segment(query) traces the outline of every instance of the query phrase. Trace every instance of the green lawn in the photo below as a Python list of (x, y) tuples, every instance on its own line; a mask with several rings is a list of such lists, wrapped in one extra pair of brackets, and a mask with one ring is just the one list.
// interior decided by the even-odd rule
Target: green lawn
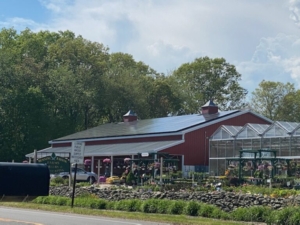
[(110, 211), (108, 210), (99, 210), (83, 208), (76, 207), (72, 208), (67, 206), (43, 205), (41, 204), (25, 203), (0, 202), (0, 206), (13, 207), (31, 209), (50, 211), (67, 213), (71, 213), (87, 215), (100, 216), (120, 218), (158, 222), (163, 222), (172, 224), (177, 225), (185, 225), (189, 224), (198, 225), (230, 225), (249, 224), (253, 224), (255, 223), (236, 222), (230, 221), (218, 220), (207, 218), (197, 217), (193, 217), (182, 215), (176, 215), (154, 214), (149, 214), (137, 212)]

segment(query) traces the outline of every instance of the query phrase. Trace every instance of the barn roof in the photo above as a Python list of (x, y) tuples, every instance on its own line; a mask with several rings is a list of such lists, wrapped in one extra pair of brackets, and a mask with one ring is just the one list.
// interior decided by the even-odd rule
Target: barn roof
[[(92, 156), (106, 156), (129, 155), (134, 155), (138, 153), (154, 153), (163, 149), (184, 143), (181, 139), (176, 141), (162, 141), (150, 142), (128, 143), (113, 144), (95, 145), (85, 145), (85, 155)], [(67, 147), (56, 147), (54, 148), (50, 147), (39, 151), (38, 158), (39, 158), (51, 155), (54, 151), (57, 156), (68, 157), (68, 153), (71, 153), (72, 146)], [(26, 154), (26, 157), (34, 158), (34, 153)]]
[(113, 137), (119, 137), (139, 135), (164, 134), (170, 133), (177, 132), (210, 122), (215, 121), (230, 115), (240, 112), (239, 110), (232, 110), (230, 111), (222, 111), (215, 114), (211, 114), (205, 115), (197, 114), (177, 116), (140, 120), (129, 122), (111, 123), (105, 124), (89, 129), (69, 135), (50, 141), (50, 143), (64, 141), (84, 139), (104, 138)]

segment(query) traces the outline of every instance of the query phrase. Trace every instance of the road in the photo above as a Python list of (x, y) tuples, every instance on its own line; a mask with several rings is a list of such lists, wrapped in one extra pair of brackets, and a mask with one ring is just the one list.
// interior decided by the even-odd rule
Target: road
[(84, 224), (93, 225), (100, 225), (98, 224), (105, 225), (157, 225), (162, 223), (149, 222), (128, 220), (115, 218), (102, 217), (90, 216), (85, 216), (76, 214), (72, 214), (49, 212), (36, 210), (20, 209), (4, 207), (0, 207), (0, 224), (3, 225), (80, 225)]

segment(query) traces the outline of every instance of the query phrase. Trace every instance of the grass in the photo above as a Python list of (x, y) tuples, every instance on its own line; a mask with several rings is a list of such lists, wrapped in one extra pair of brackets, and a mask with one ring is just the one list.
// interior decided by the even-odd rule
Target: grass
[[(158, 214), (154, 214), (135, 212), (112, 211), (106, 210), (99, 210), (83, 208), (76, 207), (72, 208), (68, 206), (44, 205), (25, 202), (21, 203), (9, 202), (0, 202), (0, 206), (10, 207), (31, 209), (65, 213), (72, 213), (84, 215), (101, 216), (105, 217), (120, 218), (145, 221), (160, 222), (169, 223), (175, 225), (221, 225), (219, 224), (226, 225), (236, 225), (247, 224), (244, 222), (237, 222), (221, 220), (217, 220), (209, 218), (196, 217), (192, 217), (183, 215), (172, 215)], [(247, 223), (249, 224), (253, 224), (253, 223)]]

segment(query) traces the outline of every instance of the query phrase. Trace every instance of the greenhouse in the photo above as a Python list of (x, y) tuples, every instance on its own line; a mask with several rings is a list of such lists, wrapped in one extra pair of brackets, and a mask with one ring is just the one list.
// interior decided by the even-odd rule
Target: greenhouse
[(233, 174), (234, 168), (242, 168), (242, 176), (249, 176), (254, 177), (258, 175), (257, 171), (263, 168), (267, 171), (262, 174), (271, 176), (271, 174), (287, 176), (298, 176), (298, 167), (300, 173), (300, 123), (292, 122), (275, 121), (271, 125), (263, 124), (253, 124), (249, 123), (242, 127), (238, 126), (234, 126), (222, 125), (216, 130), (210, 138), (209, 161), (209, 171), (211, 176), (223, 176), (232, 173), (231, 175), (237, 176), (237, 169)]

